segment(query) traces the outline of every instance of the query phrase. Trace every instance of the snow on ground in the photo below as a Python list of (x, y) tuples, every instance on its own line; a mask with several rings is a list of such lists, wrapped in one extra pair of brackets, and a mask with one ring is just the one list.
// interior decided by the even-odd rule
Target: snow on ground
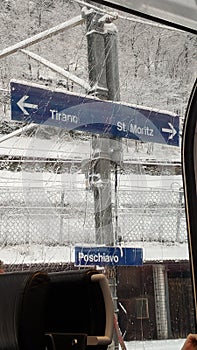
[[(58, 263), (75, 262), (74, 246), (50, 246), (34, 244), (27, 245), (19, 245), (0, 247), (0, 259), (4, 261), (7, 264), (21, 264), (28, 263), (26, 264), (37, 263)], [(135, 242), (129, 245), (133, 248), (143, 248), (144, 262), (153, 261), (161, 262), (167, 260), (173, 260), (177, 261), (182, 260), (189, 260), (188, 247), (187, 243), (180, 244), (168, 245), (160, 243), (152, 242)], [(83, 246), (80, 243), (79, 246)], [(84, 246), (88, 246), (85, 243)]]
[(132, 248), (143, 248), (143, 250), (144, 262), (153, 261), (158, 261), (173, 260), (177, 261), (182, 260), (189, 260), (188, 245), (187, 243), (177, 243), (171, 244), (155, 242), (133, 242), (132, 244)]
[(122, 189), (127, 189), (127, 190), (136, 188), (135, 189), (138, 191), (151, 190), (155, 189), (168, 190), (177, 190), (181, 189), (183, 185), (182, 182), (182, 176), (180, 175), (174, 175), (170, 176), (166, 175), (160, 175), (137, 174), (123, 175), (123, 174), (118, 177), (118, 187)]
[(85, 189), (85, 174), (67, 174), (69, 173), (58, 174), (47, 172), (25, 172), (27, 171), (13, 172), (4, 170), (0, 170), (0, 187), (16, 187), (31, 188), (44, 188), (48, 187), (53, 188), (63, 187), (72, 188), (78, 188)]
[(4, 138), (6, 136), (2, 136), (3, 142), (0, 136), (0, 154), (12, 156), (41, 158), (64, 159), (81, 159), (89, 157), (90, 149), (90, 143), (81, 141), (81, 142), (66, 141), (60, 140), (57, 138), (52, 140), (42, 139), (34, 137), (26, 137), (24, 136), (8, 138), (6, 141)]
[(125, 345), (126, 343), (127, 350), (181, 350), (181, 346), (182, 347), (185, 340), (186, 339), (176, 339), (174, 340), (163, 340), (157, 341), (159, 340), (151, 341), (138, 341), (126, 342)]
[(64, 246), (59, 247), (40, 245), (31, 244), (27, 245), (17, 245), (5, 247), (0, 247), (0, 259), (4, 261), (5, 264), (25, 264), (25, 263), (29, 264), (34, 263), (49, 263), (74, 262), (74, 247), (70, 247)]
[[(3, 155), (32, 157), (66, 159), (88, 159), (92, 150), (91, 139), (83, 141), (83, 140), (62, 139), (57, 136), (52, 139), (45, 139), (37, 137), (27, 137), (22, 135), (19, 137), (14, 136), (5, 140), (6, 135), (0, 135), (0, 154)], [(176, 147), (159, 144), (151, 144), (151, 152), (146, 152), (149, 144), (141, 143), (137, 149), (133, 140), (127, 140), (125, 139), (122, 141), (115, 141), (114, 147), (116, 147), (119, 142), (121, 143), (123, 158), (124, 162), (141, 161), (161, 161), (169, 163), (170, 162), (180, 162), (181, 156), (180, 147)]]
[[(23, 171), (17, 172), (13, 172), (5, 170), (0, 170), (0, 187), (8, 186), (13, 187), (39, 187), (37, 188), (44, 187), (69, 187), (85, 189), (85, 175), (81, 173), (67, 174), (69, 173), (58, 174), (47, 172), (29, 172)], [(134, 174), (126, 175), (122, 174), (118, 176), (118, 189), (123, 189), (127, 190), (131, 189), (140, 191), (156, 189), (167, 190), (179, 190), (182, 186), (182, 175), (176, 175), (170, 176), (164, 175), (158, 176), (143, 174)]]

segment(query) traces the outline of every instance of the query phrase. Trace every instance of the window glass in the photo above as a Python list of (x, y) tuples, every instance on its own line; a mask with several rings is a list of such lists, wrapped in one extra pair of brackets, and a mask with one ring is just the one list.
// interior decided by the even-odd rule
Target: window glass
[[(115, 11), (109, 7), (87, 4), (82, 1), (39, 1), (1, 1), (0, 44), (0, 257), (7, 272), (14, 271), (44, 269), (48, 271), (93, 268), (103, 271), (108, 278), (122, 338), (129, 349), (180, 349), (187, 334), (195, 331), (194, 309), (189, 259), (181, 163), (181, 143), (185, 112), (196, 74), (196, 35), (135, 17), (125, 12)], [(118, 342), (115, 336), (113, 346)]]
[(136, 298), (136, 318), (139, 319), (145, 319), (149, 318), (148, 305), (148, 299), (146, 298)]

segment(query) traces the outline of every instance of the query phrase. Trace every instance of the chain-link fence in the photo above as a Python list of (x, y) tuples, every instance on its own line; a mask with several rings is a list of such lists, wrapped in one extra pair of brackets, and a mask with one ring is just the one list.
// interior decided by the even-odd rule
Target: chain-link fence
[[(94, 194), (91, 190), (74, 189), (64, 188), (10, 188), (0, 188), (0, 242), (1, 246), (10, 245), (28, 244), (59, 245), (73, 245), (81, 243), (95, 244)], [(126, 243), (137, 241), (180, 242), (185, 242), (187, 239), (184, 203), (182, 190), (156, 190), (150, 189), (138, 190), (130, 189), (117, 191), (116, 198), (112, 198), (113, 228), (119, 239)]]
[(173, 191), (171, 190), (148, 190), (134, 191), (121, 191), (119, 194), (119, 207), (118, 209), (119, 225), (124, 240), (128, 242), (137, 241), (175, 242), (184, 242), (187, 240), (186, 227), (185, 213), (183, 191), (182, 189)]

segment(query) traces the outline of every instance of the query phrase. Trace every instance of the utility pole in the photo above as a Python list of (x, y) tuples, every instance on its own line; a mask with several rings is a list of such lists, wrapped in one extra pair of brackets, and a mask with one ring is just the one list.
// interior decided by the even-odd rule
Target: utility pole
[[(90, 169), (94, 194), (95, 228), (95, 236), (96, 244), (110, 246), (116, 245), (117, 239), (117, 229), (118, 225), (117, 220), (117, 168), (121, 161), (122, 153), (121, 140), (104, 135), (98, 136), (93, 137), (92, 146), (92, 159), (90, 163)], [(118, 101), (120, 98), (118, 61), (117, 38), (117, 31), (116, 26), (111, 22), (115, 19), (108, 15), (103, 15), (91, 9), (85, 11), (87, 27), (88, 60), (89, 68), (89, 83), (91, 87), (90, 93), (101, 99)], [(114, 303), (115, 310), (117, 313), (116, 271), (116, 267), (107, 269), (109, 282)], [(112, 199), (111, 176), (112, 168), (114, 169), (115, 181), (115, 201), (114, 205), (115, 217), (115, 232), (113, 226)], [(114, 333), (114, 348), (118, 349), (118, 339)]]
[[(88, 60), (89, 68), (89, 83), (91, 87), (90, 92), (93, 95), (101, 99), (120, 100), (119, 77), (118, 66), (117, 43), (117, 32), (116, 27), (112, 22), (113, 18), (108, 15), (103, 15), (91, 9), (84, 12), (86, 18), (87, 28)], [(96, 243), (109, 246), (113, 246), (116, 239), (113, 230), (112, 201), (111, 186), (111, 165), (113, 161), (115, 163), (120, 162), (121, 154), (120, 142), (116, 139), (110, 138), (104, 135), (100, 136), (96, 135), (93, 139), (92, 144), (92, 152), (91, 177), (93, 180), (95, 219), (95, 223)]]

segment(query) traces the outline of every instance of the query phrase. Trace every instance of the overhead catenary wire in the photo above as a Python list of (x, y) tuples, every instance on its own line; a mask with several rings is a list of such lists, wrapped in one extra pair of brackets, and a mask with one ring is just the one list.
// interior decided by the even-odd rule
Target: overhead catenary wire
[[(168, 30), (179, 31), (177, 32), (181, 32), (183, 31), (176, 28), (160, 24), (149, 21), (141, 20), (133, 17), (124, 16), (119, 13), (118, 14), (118, 18), (121, 19), (126, 20), (137, 23), (141, 24), (150, 25), (150, 26)], [(117, 15), (117, 11), (116, 13), (108, 11), (106, 9), (98, 7), (92, 4), (86, 2), (82, 0), (72, 0), (76, 2), (78, 2), (77, 3), (93, 9), (101, 13), (110, 15), (111, 16)]]

